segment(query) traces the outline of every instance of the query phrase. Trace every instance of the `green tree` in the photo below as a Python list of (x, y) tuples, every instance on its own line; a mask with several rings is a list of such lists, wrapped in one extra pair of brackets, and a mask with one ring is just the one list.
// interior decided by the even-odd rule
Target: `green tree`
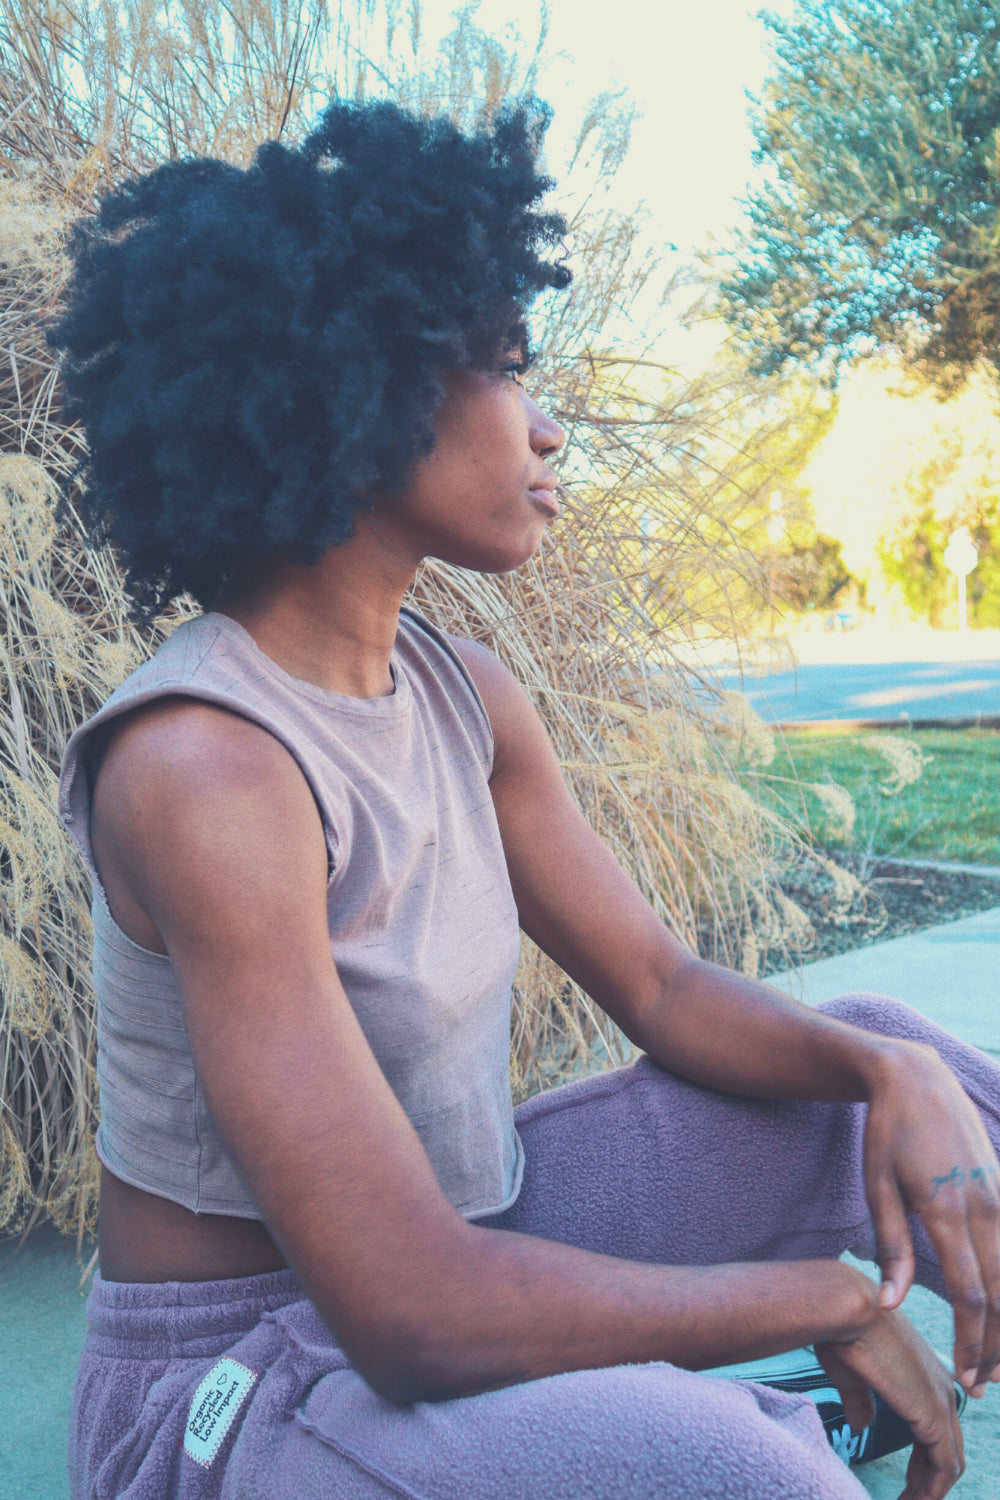
[(846, 566), (840, 541), (815, 531), (809, 540), (793, 539), (777, 558), (775, 566), (775, 591), (778, 601), (797, 611), (829, 609), (839, 604), (852, 593), (859, 598), (865, 593), (863, 587)]
[(832, 372), (843, 361), (879, 348), (894, 347), (944, 385), (956, 384), (978, 360), (1000, 369), (1000, 4), (995, 0), (799, 0), (791, 16), (765, 15), (774, 50), (774, 68), (754, 111), (758, 162), (767, 170), (766, 184), (748, 198), (748, 217), (722, 290), (727, 317), (749, 339), (756, 368), (773, 372), (791, 361), (824, 363)]
[[(957, 593), (955, 579), (945, 565), (944, 554), (953, 526), (941, 520), (928, 506), (904, 529), (899, 530), (879, 547), (879, 558), (886, 578), (897, 584), (912, 612), (935, 627), (954, 624)], [(1000, 514), (995, 505), (992, 509), (980, 515), (969, 529), (981, 559), (967, 579), (968, 622), (977, 628), (1000, 628)]]
[(933, 627), (942, 627), (954, 586), (943, 559), (949, 535), (931, 505), (925, 504), (922, 509), (879, 546), (878, 554), (885, 578), (897, 585), (914, 616), (925, 620)]
[(943, 560), (950, 536), (959, 527), (967, 528), (979, 552), (978, 566), (967, 577), (968, 623), (985, 629), (1000, 626), (1000, 500), (996, 478), (996, 444), (978, 445), (957, 433), (936, 445), (929, 459), (915, 465), (902, 483), (904, 499), (876, 550), (885, 579), (897, 586), (913, 614), (936, 628), (955, 624), (957, 591), (954, 577)]

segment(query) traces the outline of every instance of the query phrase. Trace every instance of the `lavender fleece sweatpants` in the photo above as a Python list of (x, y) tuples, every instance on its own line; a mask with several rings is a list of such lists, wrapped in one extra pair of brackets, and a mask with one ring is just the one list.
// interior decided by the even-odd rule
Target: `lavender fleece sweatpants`
[[(235, 1280), (144, 1285), (95, 1281), (88, 1308), (89, 1329), (76, 1387), (70, 1445), (72, 1500), (590, 1500), (865, 1500), (861, 1485), (828, 1446), (810, 1400), (654, 1363), (564, 1374), (461, 1400), (398, 1407), (378, 1397), (351, 1367), (289, 1271)], [(861, 1171), (862, 1105), (751, 1101), (699, 1089), (642, 1060), (632, 1068), (578, 1082), (531, 1099), (516, 1112), (526, 1155), (524, 1186), (515, 1205), (491, 1224), (623, 1257), (663, 1263), (696, 1264), (873, 1253)], [(980, 1109), (996, 1149), (1000, 1150), (1000, 1066), (894, 1001), (858, 994), (822, 1008), (869, 1030), (934, 1044)], [(918, 1279), (940, 1293), (938, 1261), (917, 1223)]]

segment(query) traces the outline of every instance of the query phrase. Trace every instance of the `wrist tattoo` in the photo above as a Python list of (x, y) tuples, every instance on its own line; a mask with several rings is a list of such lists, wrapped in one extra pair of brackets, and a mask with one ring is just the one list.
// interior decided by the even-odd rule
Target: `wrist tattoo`
[(941, 1188), (949, 1185), (962, 1186), (967, 1181), (984, 1184), (989, 1176), (996, 1176), (1000, 1170), (996, 1165), (970, 1167), (967, 1172), (956, 1164), (949, 1173), (933, 1177), (931, 1198), (934, 1199)]

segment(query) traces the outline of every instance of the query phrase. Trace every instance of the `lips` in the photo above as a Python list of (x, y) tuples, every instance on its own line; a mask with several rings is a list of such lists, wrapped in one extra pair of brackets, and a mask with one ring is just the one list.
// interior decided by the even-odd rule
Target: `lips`
[(545, 488), (531, 488), (528, 493), (537, 507), (553, 518), (558, 516), (560, 507), (558, 498), (553, 489)]
[(535, 505), (551, 518), (558, 516), (560, 509), (559, 499), (556, 493), (556, 482), (554, 478), (549, 482), (530, 487), (528, 493)]

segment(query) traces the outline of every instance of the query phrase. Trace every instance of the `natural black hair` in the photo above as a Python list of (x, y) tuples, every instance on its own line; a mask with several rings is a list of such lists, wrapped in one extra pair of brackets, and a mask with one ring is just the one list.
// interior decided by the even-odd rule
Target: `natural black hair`
[(446, 118), (422, 119), (384, 101), (360, 106), (334, 102), (300, 147), (266, 142), (246, 170), (213, 159), (174, 160), (106, 195), (96, 215), (76, 225), (70, 245), (74, 268), (62, 314), (48, 337), (62, 351), (66, 412), (83, 423), (89, 448), (80, 503), (90, 535), (118, 547), (138, 614), (144, 617), (185, 591), (207, 607), (225, 580), (256, 559), (279, 552), (306, 564), (346, 537), (375, 492), (397, 490), (434, 441), (433, 423), (449, 370), (491, 368), (505, 352), (527, 361), (526, 311), (538, 290), (567, 285), (570, 272), (544, 255), (566, 232), (561, 217), (537, 211), (551, 183), (538, 172), (537, 156), (549, 113), (535, 102), (504, 111), (479, 133), (463, 134)]

